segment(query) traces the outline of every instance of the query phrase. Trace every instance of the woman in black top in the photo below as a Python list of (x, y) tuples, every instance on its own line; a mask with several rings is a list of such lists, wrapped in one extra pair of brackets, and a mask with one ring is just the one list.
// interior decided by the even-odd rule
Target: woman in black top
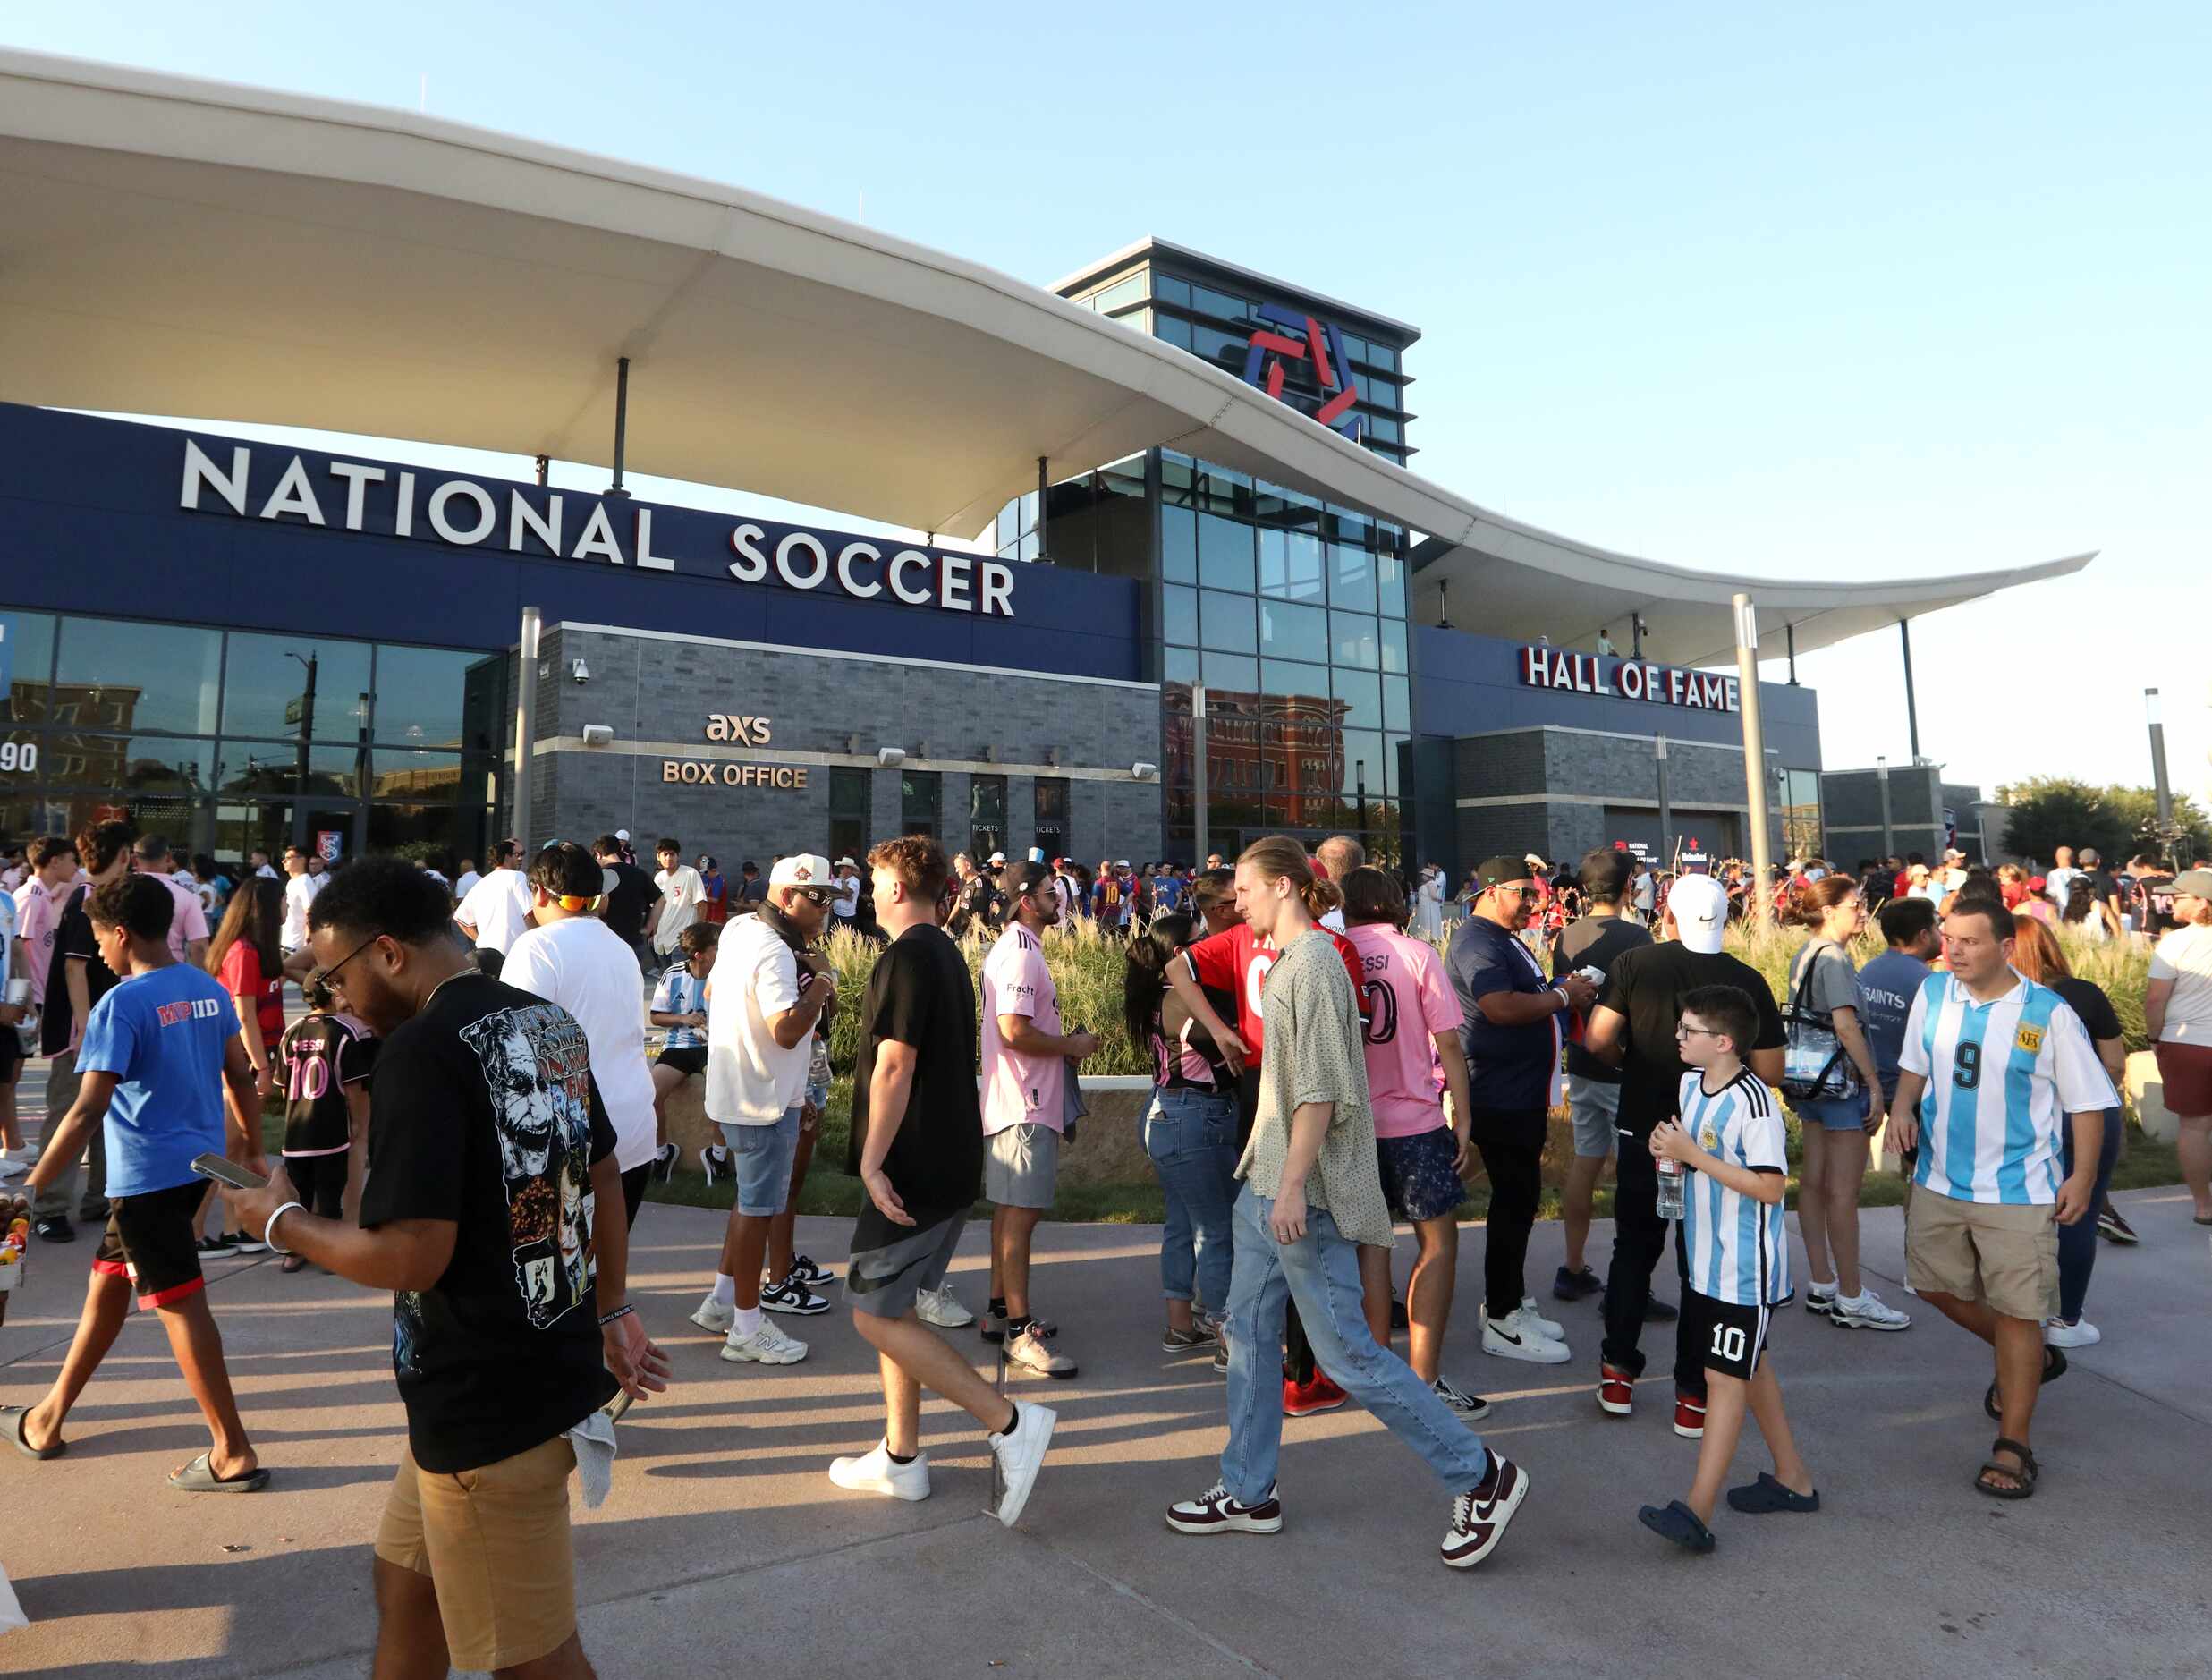
[[(2094, 983), (2073, 975), (2056, 938), (2035, 917), (2016, 913), (2013, 967), (2027, 979), (2055, 990), (2082, 1022), (2116, 1090), (2123, 1084), (2125, 1057), (2123, 1029), (2106, 994)], [(2057, 1347), (2089, 1346), (2101, 1339), (2101, 1333), (2081, 1316), (2098, 1249), (2098, 1219), (2086, 1218), (2058, 1226), (2061, 1311), (2047, 1326), (2046, 1341)], [(2103, 1207), (2123, 1140), (2124, 1116), (2118, 1107), (2106, 1110), (2096, 1183), (2088, 1206), (2094, 1209)], [(2073, 1172), (2073, 1128), (2062, 1125), (2062, 1172)]]
[[(1166, 1210), (1159, 1261), (1168, 1323), (1161, 1342), (1165, 1352), (1211, 1349), (1219, 1342), (1216, 1324), (1226, 1307), (1232, 1263), (1230, 1216), (1236, 1192), (1237, 1128), (1236, 1082), (1210, 1037), (1167, 987), (1164, 968), (1199, 937), (1190, 915), (1172, 912), (1156, 916), (1145, 930), (1131, 937), (1126, 954), (1123, 1017), (1133, 1043), (1148, 1047), (1156, 1091), (1143, 1120), (1143, 1140), (1164, 1191)], [(1225, 994), (1208, 995), (1218, 1014), (1233, 1020), (1236, 1003)], [(1194, 1313), (1194, 1292), (1205, 1314)]]

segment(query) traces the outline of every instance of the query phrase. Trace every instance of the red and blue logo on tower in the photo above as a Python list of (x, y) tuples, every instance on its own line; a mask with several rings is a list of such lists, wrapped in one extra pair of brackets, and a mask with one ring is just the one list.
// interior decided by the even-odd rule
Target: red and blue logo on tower
[(1250, 334), (1243, 378), (1276, 399), (1283, 400), (1291, 362), (1305, 364), (1321, 399), (1313, 417), (1353, 441), (1361, 440), (1361, 418), (1353, 408), (1357, 399), (1340, 331), (1334, 323), (1263, 302), (1255, 310), (1263, 324)]

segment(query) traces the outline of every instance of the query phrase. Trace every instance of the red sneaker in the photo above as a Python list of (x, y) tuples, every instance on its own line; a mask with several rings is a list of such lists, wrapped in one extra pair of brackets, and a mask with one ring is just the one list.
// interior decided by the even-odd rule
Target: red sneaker
[(1597, 1392), (1598, 1403), (1603, 1412), (1615, 1415), (1627, 1416), (1632, 1412), (1632, 1379), (1627, 1371), (1612, 1364), (1601, 1363), (1600, 1379)]
[(1706, 1413), (1706, 1401), (1678, 1391), (1675, 1401), (1674, 1430), (1678, 1436), (1694, 1439), (1702, 1438)]
[(1318, 1369), (1311, 1382), (1302, 1386), (1289, 1379), (1284, 1379), (1283, 1405), (1284, 1416), (1297, 1418), (1335, 1410), (1344, 1404), (1348, 1397), (1343, 1390)]

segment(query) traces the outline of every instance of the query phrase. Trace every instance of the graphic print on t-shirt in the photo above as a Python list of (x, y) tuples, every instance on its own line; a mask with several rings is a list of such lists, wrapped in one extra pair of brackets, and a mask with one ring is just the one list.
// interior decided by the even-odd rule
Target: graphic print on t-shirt
[[(590, 1285), (588, 1260), (589, 1232), (584, 1202), (589, 1188), (590, 1116), (589, 1056), (586, 1036), (570, 1014), (555, 1005), (541, 1005), (492, 1013), (462, 1029), (461, 1036), (479, 1058), (490, 1099), (508, 1202), (509, 1230), (515, 1283), (530, 1325), (544, 1329), (581, 1303)], [(414, 1368), (411, 1330), (420, 1316), (413, 1296), (401, 1295), (395, 1360), (403, 1375)]]

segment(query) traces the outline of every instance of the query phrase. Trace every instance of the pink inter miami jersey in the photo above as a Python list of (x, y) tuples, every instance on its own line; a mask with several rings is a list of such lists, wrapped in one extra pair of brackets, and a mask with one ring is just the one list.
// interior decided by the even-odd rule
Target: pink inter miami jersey
[(1431, 946), (1378, 922), (1350, 927), (1345, 934), (1358, 953), (1366, 1018), (1363, 1044), (1376, 1133), (1379, 1137), (1412, 1135), (1446, 1124), (1432, 1035), (1461, 1029), (1462, 1016), (1440, 956)]

